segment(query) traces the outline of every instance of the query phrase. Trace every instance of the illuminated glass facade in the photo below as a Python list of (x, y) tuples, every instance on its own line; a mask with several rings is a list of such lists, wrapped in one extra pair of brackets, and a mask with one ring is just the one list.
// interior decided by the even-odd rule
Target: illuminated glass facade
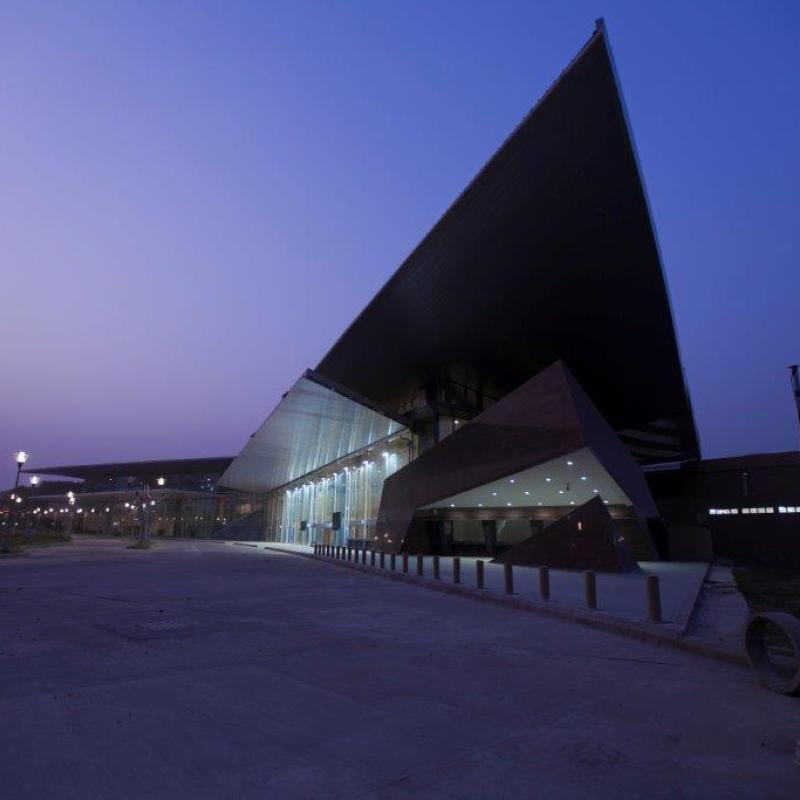
[(409, 462), (414, 452), (414, 444), (409, 432), (401, 432), (351, 454), (266, 494), (264, 506), (266, 540), (300, 544), (320, 543), (345, 545), (348, 540), (371, 541), (375, 534), (375, 524), (384, 480)]

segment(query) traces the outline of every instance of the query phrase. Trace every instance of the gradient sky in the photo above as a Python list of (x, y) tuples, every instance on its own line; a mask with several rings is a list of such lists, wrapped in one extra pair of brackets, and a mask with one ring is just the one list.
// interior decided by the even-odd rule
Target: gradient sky
[(800, 2), (437, 2), (176, 2), (11, 2), (0, 0), (0, 337), (0, 486), (12, 480), (14, 450), (31, 450), (34, 465), (235, 454), (303, 369), (314, 365), (586, 41), (598, 15), (606, 19), (656, 224), (704, 456), (797, 448), (798, 431), (785, 365), (800, 360), (800, 58), (797, 45)]

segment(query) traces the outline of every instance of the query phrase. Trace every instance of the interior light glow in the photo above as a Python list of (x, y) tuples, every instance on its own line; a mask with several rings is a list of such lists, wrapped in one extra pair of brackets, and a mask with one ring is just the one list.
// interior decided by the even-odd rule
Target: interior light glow
[(492, 496), (497, 496), (497, 492), (492, 492)]
[(574, 462), (570, 460), (569, 460), (566, 462), (568, 466), (573, 466)]
[(525, 489), (524, 494), (529, 496), (530, 495), (530, 491), (526, 490)]
[(550, 482), (553, 480), (549, 477), (546, 477), (545, 480), (546, 482)]
[(582, 475), (581, 477), (580, 475), (580, 480), (585, 481), (587, 480), (587, 476), (586, 475)]
[(515, 479), (511, 478), (509, 482), (512, 484), (516, 483), (515, 482)]

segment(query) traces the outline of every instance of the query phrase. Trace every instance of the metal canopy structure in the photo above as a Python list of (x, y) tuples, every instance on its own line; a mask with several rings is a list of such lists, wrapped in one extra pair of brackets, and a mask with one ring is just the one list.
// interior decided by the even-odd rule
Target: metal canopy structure
[(31, 474), (60, 476), (86, 480), (130, 476), (152, 477), (154, 481), (159, 476), (178, 474), (183, 475), (216, 475), (224, 471), (234, 458), (229, 457), (218, 457), (158, 460), (135, 462), (120, 462), (93, 464), (32, 467), (22, 471)]
[(682, 370), (659, 252), (604, 26), (600, 21), (589, 42), (317, 366), (318, 372), (397, 412), (418, 388), (432, 385), (446, 370), (461, 369), (504, 395), (557, 359), (562, 358), (614, 429), (625, 432), (626, 442), (642, 463), (697, 457), (699, 448)]
[(328, 382), (309, 369), (293, 386), (220, 478), (219, 485), (243, 491), (264, 492), (286, 484), (334, 461), (405, 429), (403, 423), (370, 402)]

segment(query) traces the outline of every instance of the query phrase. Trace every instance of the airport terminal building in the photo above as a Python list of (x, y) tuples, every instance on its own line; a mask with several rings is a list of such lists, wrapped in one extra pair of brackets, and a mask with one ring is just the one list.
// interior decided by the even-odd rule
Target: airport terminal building
[(696, 458), (699, 454), (657, 243), (604, 27), (600, 22), (589, 41), (427, 235), (320, 362), (299, 378), (221, 477), (221, 486), (261, 496), (265, 538), (294, 543), (363, 541), (386, 550), (493, 549), (518, 542), (577, 507), (599, 497), (644, 557), (659, 547), (652, 530), (658, 514), (640, 466)]
[[(675, 556), (667, 526), (708, 526), (722, 547), (768, 549), (763, 533), (772, 527), (784, 550), (800, 557), (800, 460), (797, 453), (716, 462), (703, 467), (656, 237), (605, 27), (600, 20), (588, 42), (316, 367), (303, 372), (234, 459), (197, 460), (190, 468), (213, 482), (183, 487), (170, 475), (163, 507), (165, 535), (212, 535), (302, 544), (350, 544), (386, 551), (502, 554), (532, 539), (554, 548), (552, 531), (562, 531), (569, 548), (581, 550), (588, 530), (606, 530), (604, 555), (594, 551), (594, 563)], [(99, 480), (172, 469), (152, 464), (70, 467), (73, 478), (82, 469)], [(682, 536), (681, 557), (693, 557), (694, 539)]]

